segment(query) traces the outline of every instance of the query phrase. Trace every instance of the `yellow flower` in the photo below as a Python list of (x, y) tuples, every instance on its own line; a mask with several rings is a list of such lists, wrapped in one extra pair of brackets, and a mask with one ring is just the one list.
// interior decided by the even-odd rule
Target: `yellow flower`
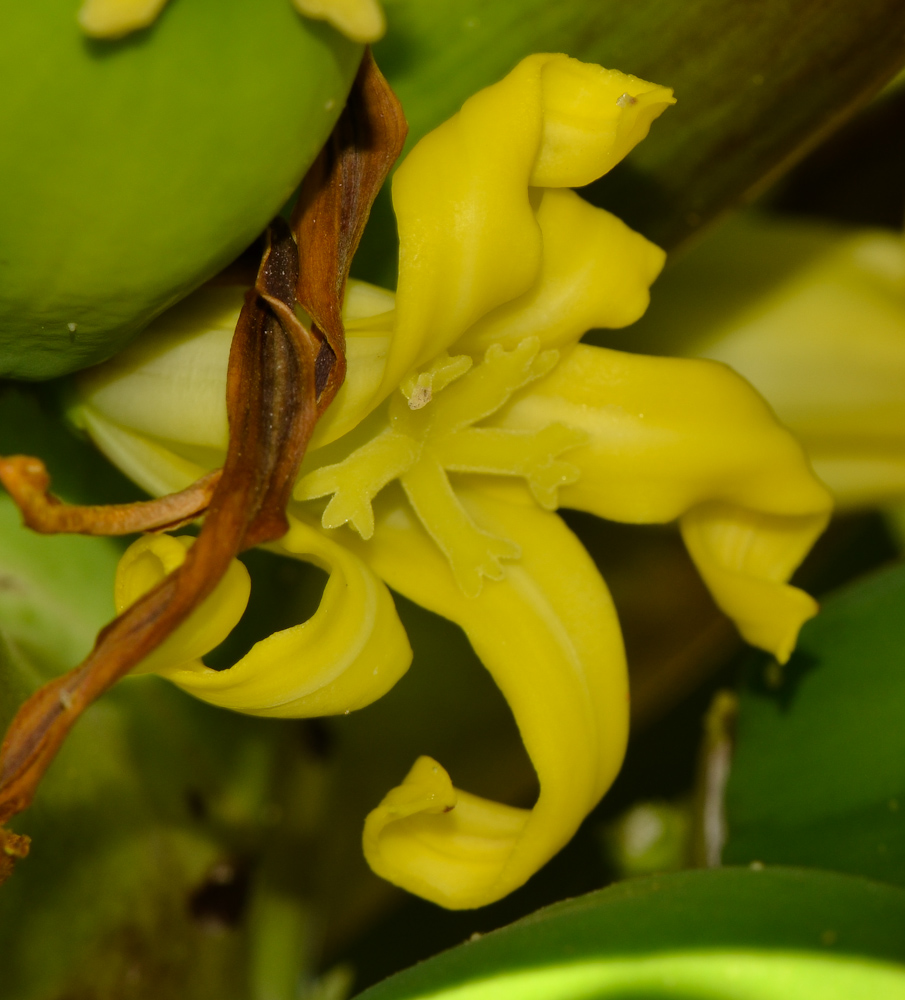
[[(641, 236), (568, 190), (608, 171), (634, 146), (673, 99), (670, 90), (561, 56), (541, 55), (525, 59), (506, 79), (471, 98), (457, 115), (418, 144), (397, 173), (392, 190), (402, 244), (397, 294), (352, 282), (345, 305), (349, 364), (347, 381), (317, 428), (296, 489), (291, 530), (278, 546), (332, 572), (321, 609), (312, 621), (263, 641), (239, 665), (219, 674), (176, 650), (164, 672), (185, 689), (215, 703), (264, 715), (346, 711), (379, 696), (408, 666), (409, 652), (384, 585), (459, 624), (508, 700), (539, 778), (541, 792), (533, 810), (512, 808), (457, 790), (440, 764), (424, 756), (366, 819), (363, 849), (377, 874), (442, 905), (459, 909), (493, 902), (519, 886), (565, 844), (616, 777), (627, 739), (628, 688), (619, 626), (604, 582), (583, 547), (554, 511), (559, 504), (634, 523), (679, 521), (690, 551), (717, 600), (749, 640), (785, 659), (815, 602), (785, 582), (826, 522), (830, 503), (795, 442), (746, 382), (715, 362), (638, 357), (576, 343), (585, 330), (627, 325), (642, 315), (664, 254)], [(82, 378), (78, 419), (111, 458), (152, 493), (177, 489), (220, 461), (226, 441), (224, 390), (229, 337), (242, 297), (235, 289), (207, 289), (160, 320), (128, 351)], [(139, 542), (141, 557), (180, 544), (158, 538)], [(305, 628), (315, 633), (297, 661), (292, 645)], [(320, 687), (344, 683), (340, 696), (320, 698)], [(169, 568), (161, 554), (156, 578)]]
[[(151, 25), (157, 18), (168, 0), (84, 0), (78, 15), (78, 22), (88, 36), (103, 38), (116, 38)], [(374, 42), (383, 36), (385, 29), (385, 19), (378, 0), (291, 0), (300, 14), (316, 19), (325, 20), (352, 40), (364, 43)]]

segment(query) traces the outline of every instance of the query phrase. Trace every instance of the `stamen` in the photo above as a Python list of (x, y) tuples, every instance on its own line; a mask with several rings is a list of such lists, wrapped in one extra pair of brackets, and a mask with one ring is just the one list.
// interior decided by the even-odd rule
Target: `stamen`
[(434, 393), (439, 392), (468, 371), (472, 365), (472, 359), (466, 355), (451, 357), (446, 352), (435, 359), (427, 370), (409, 376), (401, 383), (400, 390), (408, 400), (410, 409), (419, 410), (433, 399)]
[(520, 549), (510, 541), (481, 529), (462, 506), (446, 473), (452, 472), (523, 477), (536, 501), (546, 509), (556, 509), (558, 488), (578, 480), (578, 469), (558, 456), (586, 441), (585, 433), (554, 422), (535, 432), (474, 426), (499, 411), (517, 391), (549, 372), (559, 359), (556, 350), (540, 352), (538, 338), (526, 338), (509, 352), (496, 344), (489, 348), (482, 363), (474, 366), (470, 357), (441, 355), (426, 369), (408, 377), (388, 405), (388, 421), (376, 436), (339, 463), (312, 470), (297, 485), (294, 496), (302, 501), (334, 494), (321, 517), (324, 528), (337, 528), (348, 522), (367, 540), (374, 532), (373, 498), (392, 480), (398, 478), (422, 524), (448, 559), (458, 584), (469, 597), (480, 594), (483, 578), (500, 579), (504, 573), (502, 559), (519, 559)]

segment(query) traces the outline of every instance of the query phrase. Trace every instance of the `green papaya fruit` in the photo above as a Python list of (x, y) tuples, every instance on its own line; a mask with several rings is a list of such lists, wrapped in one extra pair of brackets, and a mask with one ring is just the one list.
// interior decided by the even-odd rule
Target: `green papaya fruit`
[(251, 242), (291, 195), (339, 116), (363, 49), (323, 23), (301, 17), (287, 0), (172, 0), (152, 26), (117, 40), (89, 39), (77, 25), (78, 0), (32, 0), (6, 4), (0, 17), (0, 357), (0, 376), (41, 380), (94, 364), (113, 354), (155, 316), (217, 272)]

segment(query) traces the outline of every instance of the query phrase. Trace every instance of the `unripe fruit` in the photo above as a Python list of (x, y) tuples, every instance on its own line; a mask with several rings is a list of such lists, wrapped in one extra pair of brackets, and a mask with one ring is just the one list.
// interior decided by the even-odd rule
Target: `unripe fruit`
[(363, 50), (324, 23), (301, 18), (288, 0), (182, 0), (169, 4), (151, 27), (116, 41), (86, 39), (77, 24), (77, 0), (32, 0), (4, 5), (0, 28), (0, 376), (37, 379), (60, 375), (98, 362), (114, 353), (153, 318), (240, 254), (286, 202), (329, 133), (342, 107)]

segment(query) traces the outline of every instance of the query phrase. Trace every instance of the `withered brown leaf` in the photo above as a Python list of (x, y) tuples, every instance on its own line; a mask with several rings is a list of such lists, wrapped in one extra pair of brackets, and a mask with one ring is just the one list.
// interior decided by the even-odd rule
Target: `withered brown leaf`
[(367, 50), (344, 110), (332, 134), (304, 180), (291, 222), (302, 254), (296, 298), (313, 320), (316, 332), (324, 338), (317, 360), (316, 383), (320, 413), (329, 404), (345, 377), (345, 343), (341, 311), (350, 266), (374, 200), (404, 145), (407, 127), (401, 106), (376, 64), (371, 53)]
[(144, 531), (173, 529), (191, 522), (206, 510), (220, 477), (220, 470), (216, 470), (198, 480), (185, 490), (156, 499), (132, 503), (95, 506), (83, 506), (64, 503), (49, 492), (50, 480), (46, 467), (40, 459), (30, 456), (14, 455), (0, 458), (0, 480), (19, 508), (26, 526), (42, 534), (69, 533), (109, 536), (129, 534)]
[[(39, 530), (104, 534), (176, 526), (207, 510), (201, 532), (180, 567), (102, 630), (89, 657), (77, 668), (42, 687), (21, 706), (0, 747), (0, 825), (29, 806), (46, 769), (81, 712), (156, 647), (212, 592), (237, 553), (283, 536), (288, 526), (285, 510), (316, 420), (339, 388), (345, 375), (345, 341), (340, 311), (349, 267), (375, 196), (405, 141), (405, 126), (400, 107), (368, 52), (353, 86), (347, 106), (325, 150), (306, 177), (294, 223), (297, 238), (281, 218), (272, 222), (254, 287), (248, 291), (231, 346), (227, 382), (229, 445), (224, 467), (179, 494), (142, 504), (71, 508), (48, 495), (49, 481), (42, 462), (21, 456), (0, 460), (4, 483), (23, 508), (27, 523)], [(1, 828), (0, 883), (10, 873), (13, 857), (27, 854), (27, 840)], [(297, 299), (315, 322), (309, 330), (295, 314)]]

